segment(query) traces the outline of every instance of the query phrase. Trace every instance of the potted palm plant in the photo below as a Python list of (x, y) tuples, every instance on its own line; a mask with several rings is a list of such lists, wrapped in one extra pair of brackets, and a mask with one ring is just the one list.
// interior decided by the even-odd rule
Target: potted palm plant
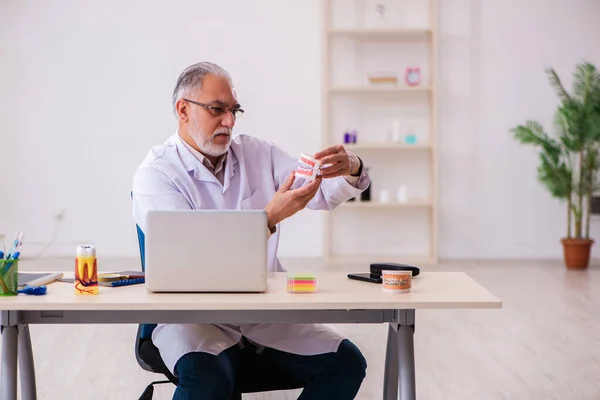
[(560, 100), (554, 120), (555, 134), (550, 136), (540, 123), (531, 119), (511, 130), (516, 140), (523, 144), (536, 146), (539, 150), (540, 163), (537, 170), (539, 180), (554, 198), (566, 203), (567, 211), (567, 232), (562, 241), (565, 266), (569, 269), (583, 269), (588, 267), (593, 240), (590, 236), (590, 218), (592, 194), (599, 189), (597, 177), (600, 166), (599, 154), (600, 144), (600, 74), (593, 64), (582, 62), (577, 65), (574, 75), (573, 88), (571, 94), (566, 90), (554, 69), (546, 69), (550, 81)]

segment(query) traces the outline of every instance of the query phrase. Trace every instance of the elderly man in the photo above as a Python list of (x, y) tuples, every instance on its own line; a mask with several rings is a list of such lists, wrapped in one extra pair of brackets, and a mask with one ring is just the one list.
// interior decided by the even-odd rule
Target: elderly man
[[(133, 212), (135, 221), (144, 230), (145, 213), (153, 209), (265, 209), (270, 237), (268, 243), (268, 271), (284, 271), (277, 258), (280, 222), (306, 207), (310, 209), (330, 210), (366, 189), (370, 181), (360, 159), (340, 145), (328, 148), (313, 155), (324, 166), (317, 180), (311, 181), (293, 176), (298, 159), (287, 154), (274, 144), (248, 135), (239, 135), (233, 139), (232, 132), (238, 114), (243, 112), (237, 98), (230, 75), (222, 68), (212, 63), (202, 62), (189, 67), (182, 72), (175, 87), (172, 100), (179, 130), (163, 144), (153, 147), (135, 174), (133, 184)], [(314, 400), (325, 399), (354, 399), (366, 374), (366, 361), (357, 347), (350, 341), (324, 325), (312, 324), (253, 324), (225, 325), (199, 324), (195, 325), (159, 324), (153, 332), (152, 338), (167, 366), (180, 380), (173, 399), (230, 399), (234, 387), (241, 351), (250, 347), (260, 361), (286, 372), (306, 383), (300, 399)], [(199, 258), (203, 246), (199, 243)]]

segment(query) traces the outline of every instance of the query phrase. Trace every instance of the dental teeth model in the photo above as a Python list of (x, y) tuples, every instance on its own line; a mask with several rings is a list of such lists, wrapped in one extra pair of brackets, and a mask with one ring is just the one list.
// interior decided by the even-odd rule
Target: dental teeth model
[(321, 166), (314, 158), (308, 155), (301, 153), (299, 160), (298, 166), (295, 172), (295, 177), (302, 177), (311, 180), (315, 180), (319, 173)]

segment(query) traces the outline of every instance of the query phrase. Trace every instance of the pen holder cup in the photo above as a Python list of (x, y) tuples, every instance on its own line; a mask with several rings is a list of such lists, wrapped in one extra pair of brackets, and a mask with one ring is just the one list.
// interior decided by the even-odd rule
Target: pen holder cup
[(18, 294), (18, 260), (13, 259), (9, 260), (2, 259), (0, 262), (0, 296), (13, 296)]

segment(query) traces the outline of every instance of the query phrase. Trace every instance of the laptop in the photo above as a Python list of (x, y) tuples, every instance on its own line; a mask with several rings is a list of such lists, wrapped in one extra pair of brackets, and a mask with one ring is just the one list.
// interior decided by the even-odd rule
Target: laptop
[(267, 287), (267, 243), (268, 239), (267, 216), (265, 210), (154, 210), (147, 214), (145, 238), (145, 285), (150, 291), (157, 292), (265, 292)]

